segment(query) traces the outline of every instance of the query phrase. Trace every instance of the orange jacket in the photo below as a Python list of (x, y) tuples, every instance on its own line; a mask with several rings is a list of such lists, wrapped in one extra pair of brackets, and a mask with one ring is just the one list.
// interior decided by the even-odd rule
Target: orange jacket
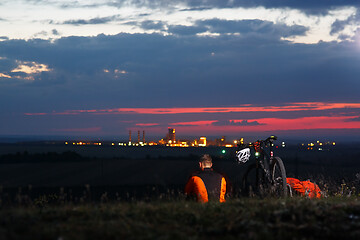
[(225, 178), (220, 174), (214, 171), (210, 168), (205, 168), (204, 171), (200, 171), (193, 174), (188, 181), (185, 187), (185, 194), (191, 196), (195, 196), (198, 202), (207, 202), (212, 199), (221, 202), (225, 202), (226, 184)]
[(317, 184), (313, 183), (309, 181), (300, 181), (299, 179), (293, 178), (287, 178), (287, 184), (289, 184), (294, 191), (302, 195), (303, 196), (307, 196), (310, 198), (320, 198), (321, 196), (321, 191)]

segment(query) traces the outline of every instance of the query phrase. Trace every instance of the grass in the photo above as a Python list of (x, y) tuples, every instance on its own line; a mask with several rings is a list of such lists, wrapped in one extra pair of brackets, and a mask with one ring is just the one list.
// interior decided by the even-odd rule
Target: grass
[(182, 194), (170, 191), (160, 194), (156, 197), (140, 198), (122, 197), (105, 193), (100, 196), (94, 197), (93, 190), (86, 184), (80, 196), (74, 196), (67, 190), (62, 188), (56, 193), (34, 195), (32, 187), (20, 189), (13, 195), (7, 194), (5, 190), (0, 187), (0, 239), (52, 239), (61, 240), (74, 239), (78, 240), (87, 239), (213, 239), (335, 239), (343, 238), (350, 239), (360, 239), (360, 199), (358, 179), (349, 183), (330, 183), (325, 180), (320, 185), (325, 197), (313, 200), (301, 197), (285, 198), (229, 197), (227, 202), (223, 204), (211, 202), (206, 204), (202, 204), (186, 200)]
[(45, 192), (39, 193), (31, 186), (20, 188), (10, 193), (0, 186), (0, 239), (36, 239), (75, 240), (122, 239), (261, 239), (360, 239), (360, 173), (350, 181), (343, 180), (339, 181), (321, 176), (313, 178), (322, 190), (325, 198), (312, 200), (300, 197), (295, 197), (283, 199), (232, 196), (223, 204), (210, 202), (206, 204), (202, 204), (190, 201), (186, 201), (183, 195), (173, 189), (141, 188), (148, 196), (135, 197), (132, 192), (116, 191), (103, 192), (87, 185), (76, 190), (66, 188), (52, 189), (53, 193)]
[[(263, 199), (234, 196), (223, 204), (215, 203), (201, 204), (185, 200), (183, 196), (173, 188), (161, 189), (153, 188), (106, 188), (89, 186), (66, 188), (36, 189), (31, 186), (19, 188), (4, 189), (0, 185), (0, 239), (46, 239), (63, 240), (74, 239), (78, 240), (87, 239), (210, 239), (346, 239), (360, 239), (360, 173), (349, 179), (344, 179), (341, 173), (341, 180), (316, 174), (308, 177), (319, 185), (325, 197), (318, 200), (313, 200), (297, 197), (282, 199), (267, 198)], [(132, 170), (139, 172), (139, 165), (134, 162), (134, 169), (120, 165), (104, 165), (104, 173), (110, 183), (119, 178), (119, 169), (126, 169), (125, 176), (133, 174)], [(39, 170), (27, 165), (22, 172), (15, 176), (33, 175), (37, 171), (50, 173), (50, 178), (54, 170), (47, 165)], [(54, 154), (42, 154), (29, 160), (41, 161), (42, 157), (53, 157), (55, 163), (60, 155)], [(152, 167), (156, 169), (161, 168), (168, 173), (169, 166), (163, 161)], [(99, 171), (86, 176), (92, 176), (99, 181)], [(18, 157), (22, 162), (29, 154), (24, 154)], [(70, 175), (65, 170), (59, 178)], [(58, 165), (65, 169), (74, 169), (64, 165)], [(172, 180), (180, 176), (169, 174)], [(106, 172), (110, 167), (117, 171)], [(53, 183), (63, 183), (54, 178)], [(3, 170), (3, 174), (6, 176), (8, 169)], [(159, 176), (164, 176), (164, 172), (159, 171)], [(85, 182), (80, 177), (78, 182)], [(352, 166), (355, 172), (357, 165)], [(229, 173), (233, 165), (229, 165)], [(311, 165), (311, 169), (319, 169)], [(109, 178), (111, 173), (115, 178)], [(29, 179), (25, 177), (24, 182)]]
[(316, 200), (295, 197), (290, 199), (268, 199), (248, 198), (230, 199), (224, 204), (214, 203), (202, 204), (180, 200), (161, 200), (146, 202), (141, 201), (127, 202), (87, 203), (45, 204), (40, 207), (36, 205), (2, 207), (0, 214), (0, 239), (78, 239), (173, 239), (247, 239), (333, 239), (337, 238), (360, 239), (360, 199), (356, 197), (333, 197)]

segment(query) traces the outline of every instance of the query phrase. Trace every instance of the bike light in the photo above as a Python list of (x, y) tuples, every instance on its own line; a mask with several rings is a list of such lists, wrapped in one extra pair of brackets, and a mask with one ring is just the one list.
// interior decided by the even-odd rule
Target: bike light
[(255, 152), (255, 156), (258, 157), (260, 156), (260, 152)]

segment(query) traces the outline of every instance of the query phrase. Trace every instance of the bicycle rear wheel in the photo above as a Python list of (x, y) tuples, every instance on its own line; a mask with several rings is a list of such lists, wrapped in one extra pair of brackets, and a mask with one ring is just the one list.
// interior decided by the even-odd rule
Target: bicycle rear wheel
[(285, 167), (282, 160), (278, 157), (274, 157), (271, 162), (271, 175), (273, 183), (271, 192), (276, 196), (281, 197), (286, 197), (290, 195), (291, 195), (290, 190), (287, 185), (286, 176), (286, 172)]

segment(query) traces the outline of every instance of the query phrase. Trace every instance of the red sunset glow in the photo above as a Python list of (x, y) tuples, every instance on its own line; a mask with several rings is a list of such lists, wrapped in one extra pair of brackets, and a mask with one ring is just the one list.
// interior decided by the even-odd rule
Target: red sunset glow
[[(66, 115), (89, 114), (173, 114), (196, 113), (219, 113), (242, 112), (277, 112), (300, 111), (320, 110), (341, 109), (349, 109), (356, 108), (360, 109), (360, 103), (339, 103), (307, 102), (303, 102), (299, 103), (292, 103), (287, 105), (275, 106), (252, 106), (248, 104), (241, 105), (237, 107), (219, 107), (197, 108), (125, 108), (105, 109), (77, 110), (69, 110), (62, 112), (56, 112), (48, 113), (50, 115)], [(46, 113), (25, 113), (25, 115), (45, 115)]]
[[(261, 131), (297, 130), (320, 129), (360, 129), (360, 121), (356, 120), (360, 117), (360, 103), (342, 103), (302, 102), (300, 103), (293, 103), (280, 106), (259, 106), (246, 104), (235, 107), (185, 108), (126, 108), (87, 110), (70, 110), (62, 112), (38, 113), (26, 113), (27, 116), (31, 116), (46, 117), (46, 115), (59, 116), (73, 116), (92, 115), (98, 118), (110, 118), (112, 114), (117, 118), (126, 116), (128, 120), (120, 122), (127, 125), (126, 129), (137, 127), (143, 128), (153, 133), (161, 133), (168, 127), (175, 127), (181, 132), (194, 133), (199, 132), (213, 134), (238, 131), (244, 132)], [(102, 132), (102, 128), (96, 127), (83, 129), (78, 127), (70, 129), (55, 130), (65, 132)], [(312, 111), (316, 111), (316, 116), (312, 116)], [(265, 113), (272, 113), (270, 117)], [(141, 115), (141, 117), (136, 117), (136, 115)]]
[[(238, 125), (216, 126), (212, 125), (215, 121), (182, 122), (180, 122), (171, 124), (171, 126), (175, 126), (179, 129), (181, 129), (184, 131), (190, 131), (196, 127), (197, 130), (212, 132), (218, 131), (222, 132), (243, 131), (241, 132), (262, 131), (292, 130), (320, 129), (360, 129), (360, 121), (349, 121), (352, 117), (303, 117), (305, 118), (289, 119), (270, 118), (256, 119), (252, 119), (249, 121), (256, 121), (260, 123), (260, 125)], [(233, 120), (235, 123), (241, 120)]]

